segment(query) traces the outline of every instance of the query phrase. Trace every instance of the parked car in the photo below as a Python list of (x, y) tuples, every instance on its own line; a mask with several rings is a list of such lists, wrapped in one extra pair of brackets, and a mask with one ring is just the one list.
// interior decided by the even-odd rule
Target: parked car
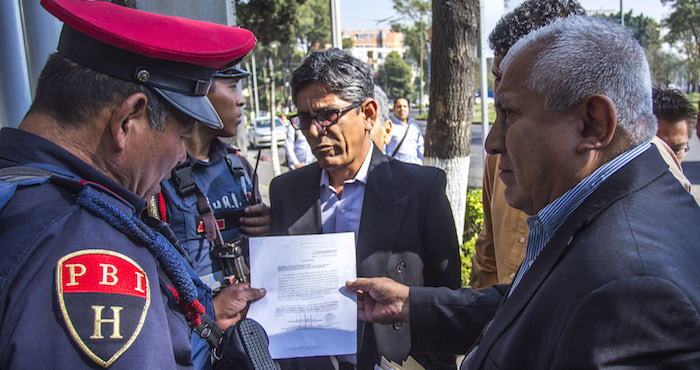
[[(249, 142), (254, 148), (265, 147), (270, 147), (272, 142), (271, 138), (270, 121), (270, 117), (258, 117), (254, 119), (253, 126), (248, 130)], [(279, 117), (275, 117), (275, 134), (278, 145), (284, 145), (285, 138), (287, 133), (287, 128)]]

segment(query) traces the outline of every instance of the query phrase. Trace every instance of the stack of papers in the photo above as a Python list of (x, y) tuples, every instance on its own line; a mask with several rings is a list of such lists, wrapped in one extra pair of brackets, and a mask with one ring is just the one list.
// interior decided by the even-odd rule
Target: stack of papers
[(405, 360), (400, 365), (392, 361), (387, 360), (386, 358), (382, 356), (380, 365), (375, 365), (374, 370), (424, 370), (426, 369), (422, 366), (414, 359), (410, 356)]

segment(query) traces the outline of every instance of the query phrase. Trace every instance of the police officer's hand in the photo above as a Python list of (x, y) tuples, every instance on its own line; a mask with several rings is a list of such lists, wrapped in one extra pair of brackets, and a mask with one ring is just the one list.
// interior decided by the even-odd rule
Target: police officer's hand
[(241, 230), (248, 235), (265, 235), (269, 233), (271, 220), (270, 211), (270, 207), (262, 203), (249, 206), (244, 209), (245, 216), (240, 218), (241, 226)]
[(265, 289), (252, 289), (248, 283), (240, 283), (231, 285), (222, 290), (217, 296), (213, 298), (213, 302), (215, 313), (215, 318), (216, 322), (224, 331), (246, 316), (250, 302), (257, 300), (263, 297), (266, 293)]

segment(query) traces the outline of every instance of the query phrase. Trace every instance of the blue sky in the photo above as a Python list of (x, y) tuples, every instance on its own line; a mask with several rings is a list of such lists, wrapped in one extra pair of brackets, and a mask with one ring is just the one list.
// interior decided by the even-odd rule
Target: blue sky
[[(377, 23), (381, 20), (395, 15), (392, 0), (340, 0), (341, 14), (341, 30), (368, 30), (379, 29), (388, 27), (388, 23)], [(658, 21), (668, 14), (668, 10), (662, 7), (660, 0), (622, 0), (625, 13), (632, 10), (634, 15), (642, 13), (656, 19)], [(487, 28), (489, 33), (504, 11), (504, 5), (502, 0), (486, 0), (486, 18)], [(578, 0), (588, 10), (598, 10), (602, 9), (619, 11), (620, 2), (617, 0)], [(524, 0), (510, 0), (508, 5), (512, 8)]]

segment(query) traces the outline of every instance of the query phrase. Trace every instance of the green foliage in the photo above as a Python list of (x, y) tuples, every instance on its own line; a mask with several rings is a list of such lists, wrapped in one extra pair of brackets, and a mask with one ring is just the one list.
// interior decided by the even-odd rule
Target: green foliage
[[(481, 98), (477, 96), (474, 108), (474, 116), (472, 121), (472, 125), (477, 124), (481, 124), (481, 116), (482, 112), (481, 103)], [(489, 123), (495, 122), (496, 114), (495, 109), (493, 103), (488, 103), (488, 117)]]
[(468, 189), (467, 196), (467, 206), (465, 228), (463, 238), (466, 242), (460, 246), (461, 268), (462, 286), (468, 286), (472, 263), (472, 258), (475, 252), (475, 243), (477, 238), (483, 227), (484, 219), (483, 213), (482, 190), (481, 188)]
[(293, 31), (298, 28), (298, 21), (297, 12), (300, 6), (304, 4), (307, 0), (234, 0), (238, 25), (244, 28), (251, 30), (257, 38), (262, 47), (269, 47), (272, 43), (276, 42), (288, 44), (295, 40)]
[(662, 5), (669, 5), (673, 9), (671, 13), (664, 21), (664, 25), (668, 28), (668, 32), (664, 38), (668, 42), (673, 45), (680, 44), (680, 48), (687, 58), (683, 69), (686, 77), (690, 82), (689, 84), (692, 91), (696, 91), (700, 78), (700, 57), (699, 53), (700, 43), (700, 3), (696, 0), (661, 0)]
[[(632, 10), (624, 15), (624, 25), (633, 30), (633, 35), (646, 50), (659, 47), (661, 43), (659, 31), (659, 26), (655, 20), (642, 14), (635, 16), (632, 15)], [(620, 12), (605, 17), (610, 19), (619, 23), (620, 17)]]
[[(428, 30), (432, 21), (432, 0), (393, 0), (394, 4), (393, 8), (398, 16), (388, 19), (392, 24), (392, 30), (403, 32), (404, 38), (404, 43), (408, 48), (407, 57), (414, 60), (419, 67), (419, 74), (413, 83), (416, 95), (420, 96), (422, 86), (424, 92), (429, 90), (428, 68), (429, 62), (428, 51)], [(416, 98), (411, 95), (410, 98)]]
[(663, 5), (671, 5), (672, 11), (670, 15), (665, 20), (665, 24), (669, 31), (665, 38), (669, 43), (673, 43), (682, 39), (691, 33), (695, 44), (696, 55), (698, 50), (697, 45), (700, 45), (699, 39), (700, 25), (700, 5), (697, 0), (660, 0)]
[(296, 37), (306, 48), (307, 53), (314, 47), (323, 47), (325, 43), (331, 43), (331, 33), (330, 10), (328, 0), (308, 0), (298, 9), (297, 22), (297, 27), (295, 31)]
[(483, 217), (483, 208), (482, 189), (480, 188), (469, 189), (467, 193), (467, 203), (466, 218), (464, 234), (464, 241), (479, 233), (483, 227), (484, 220)]
[(384, 63), (379, 66), (378, 71), (378, 84), (385, 89), (388, 96), (393, 98), (403, 96), (409, 96), (413, 91), (411, 67), (401, 58), (397, 51), (393, 51), (387, 55)]
[[(693, 25), (689, 25), (687, 21), (694, 18), (693, 13), (697, 5), (681, 1), (674, 1), (675, 6), (680, 6), (665, 22), (672, 31), (663, 39), (674, 45), (688, 57), (681, 58), (675, 53), (664, 51), (661, 47), (662, 41), (659, 30), (660, 25), (650, 18), (644, 15), (633, 16), (631, 11), (624, 15), (624, 25), (633, 29), (633, 35), (645, 49), (651, 72), (654, 85), (663, 87), (668, 86), (681, 79), (688, 81), (691, 89), (695, 91), (700, 75), (700, 61), (698, 56), (696, 39), (693, 35)], [(609, 15), (608, 18), (615, 21), (619, 21), (620, 13)]]
[(472, 258), (475, 253), (475, 244), (478, 234), (477, 234), (460, 246), (461, 268), (461, 279), (463, 287), (469, 287), (469, 283), (471, 272), (472, 262)]
[(352, 38), (348, 37), (346, 37), (342, 39), (342, 48), (346, 50), (349, 49), (350, 49), (353, 47), (353, 43)]
[(428, 52), (427, 54), (428, 27), (426, 22), (416, 21), (412, 24), (406, 25), (399, 23), (392, 24), (392, 30), (398, 32), (402, 32), (404, 45), (408, 48), (406, 57), (418, 63), (420, 61), (421, 49), (421, 45), (423, 45), (423, 62), (426, 69), (429, 63)]
[(647, 53), (649, 63), (652, 76), (653, 84), (660, 87), (666, 87), (668, 86), (678, 79), (679, 75), (684, 69), (684, 61), (679, 58), (675, 53), (671, 53), (660, 49), (653, 53)]

